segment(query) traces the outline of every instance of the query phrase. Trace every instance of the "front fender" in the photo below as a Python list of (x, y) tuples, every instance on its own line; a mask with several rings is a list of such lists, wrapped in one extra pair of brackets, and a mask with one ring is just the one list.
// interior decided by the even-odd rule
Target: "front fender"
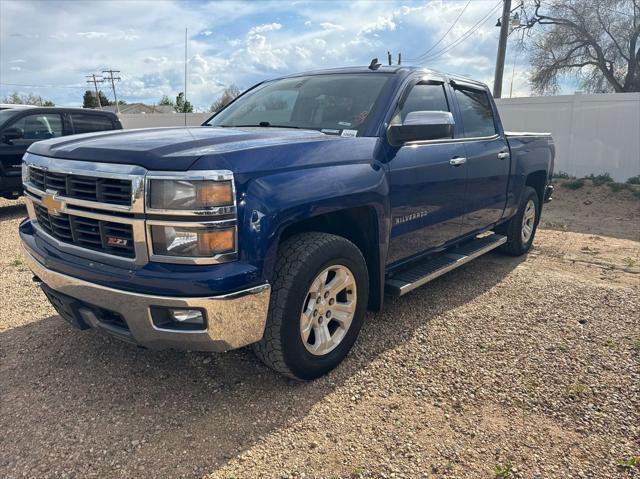
[(390, 226), (389, 220), (388, 187), (384, 167), (376, 162), (359, 162), (339, 165), (305, 168), (281, 172), (256, 178), (248, 181), (240, 199), (240, 245), (244, 259), (261, 267), (263, 278), (267, 281), (271, 281), (279, 241), (283, 231), (288, 227), (301, 221), (321, 215), (347, 209), (366, 206), (374, 209), (377, 217), (378, 233), (375, 238), (371, 238), (377, 248), (384, 248), (385, 255)]

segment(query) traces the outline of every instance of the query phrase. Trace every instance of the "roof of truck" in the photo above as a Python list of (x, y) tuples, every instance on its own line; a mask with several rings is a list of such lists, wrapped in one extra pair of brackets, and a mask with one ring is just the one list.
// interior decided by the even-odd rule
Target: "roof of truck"
[(369, 73), (372, 74), (380, 73), (403, 74), (408, 75), (414, 72), (423, 71), (427, 73), (431, 72), (437, 75), (451, 80), (455, 80), (484, 87), (487, 86), (483, 83), (472, 79), (467, 76), (447, 73), (420, 66), (390, 65), (381, 65), (378, 69), (372, 70), (367, 66), (356, 66), (314, 70), (302, 72), (284, 76), (279, 78), (291, 78), (301, 76), (331, 74)]

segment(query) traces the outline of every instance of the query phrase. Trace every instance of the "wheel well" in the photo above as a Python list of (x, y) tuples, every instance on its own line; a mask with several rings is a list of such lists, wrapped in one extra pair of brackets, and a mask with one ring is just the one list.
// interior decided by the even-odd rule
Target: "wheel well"
[(539, 204), (542, 205), (544, 200), (544, 197), (547, 175), (546, 171), (540, 170), (542, 171), (531, 172), (526, 178), (525, 185), (531, 187), (535, 189), (538, 195), (539, 199)]
[(280, 237), (280, 243), (294, 235), (305, 232), (323, 232), (346, 238), (357, 246), (362, 253), (366, 261), (369, 274), (369, 282), (370, 290), (368, 307), (372, 310), (380, 310), (382, 303), (381, 276), (378, 243), (378, 230), (377, 217), (375, 211), (372, 207), (357, 207), (314, 216), (288, 226), (282, 233)]

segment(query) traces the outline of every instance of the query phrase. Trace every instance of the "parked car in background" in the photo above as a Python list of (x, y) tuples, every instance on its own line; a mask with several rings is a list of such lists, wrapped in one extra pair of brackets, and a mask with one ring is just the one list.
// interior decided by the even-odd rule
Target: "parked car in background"
[(21, 165), (23, 156), (29, 146), (35, 142), (48, 139), (77, 134), (122, 129), (120, 121), (114, 113), (101, 111), (76, 108), (38, 107), (19, 105), (5, 105), (12, 107), (0, 110), (0, 196), (11, 199), (16, 198), (22, 194)]
[(333, 369), (344, 359), (355, 342), (367, 310), (380, 310), (385, 294), (401, 296), (493, 249), (520, 256), (530, 250), (544, 202), (550, 200), (555, 149), (550, 134), (505, 133), (489, 89), (482, 83), (421, 68), (378, 66), (306, 72), (262, 83), (244, 93), (200, 127), (135, 130), (34, 143), (24, 157), (23, 172), (28, 218), (19, 226), (26, 261), (59, 314), (80, 329), (96, 328), (123, 340), (152, 348), (223, 351), (252, 344), (258, 357), (275, 370), (298, 379), (313, 379)]

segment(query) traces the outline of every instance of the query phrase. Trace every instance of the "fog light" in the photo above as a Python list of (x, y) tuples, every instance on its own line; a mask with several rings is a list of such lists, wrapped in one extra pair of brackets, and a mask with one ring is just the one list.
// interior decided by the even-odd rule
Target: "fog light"
[(185, 309), (169, 309), (169, 315), (176, 321), (183, 323), (200, 324), (200, 325), (204, 324), (204, 319), (201, 310)]
[(151, 308), (151, 315), (153, 323), (156, 328), (164, 330), (185, 331), (202, 331), (206, 330), (206, 317), (204, 311), (199, 309), (179, 308), (172, 308), (153, 306)]

